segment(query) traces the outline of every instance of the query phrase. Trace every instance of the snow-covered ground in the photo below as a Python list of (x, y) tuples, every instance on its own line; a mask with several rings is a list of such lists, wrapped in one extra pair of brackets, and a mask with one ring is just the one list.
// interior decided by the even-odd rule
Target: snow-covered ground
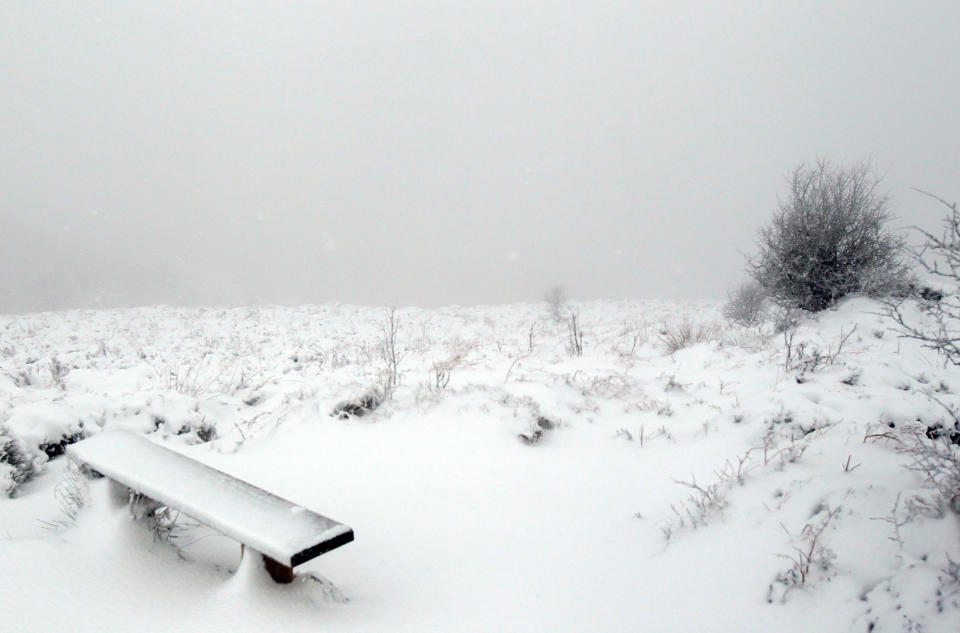
[[(0, 630), (129, 631), (781, 631), (958, 631), (960, 621), (960, 555), (960, 515), (948, 509), (905, 451), (911, 428), (954, 423), (942, 405), (960, 406), (960, 372), (914, 342), (898, 338), (873, 301), (855, 299), (801, 323), (788, 342), (783, 335), (733, 328), (712, 303), (594, 302), (573, 304), (583, 329), (582, 356), (572, 354), (567, 322), (553, 322), (542, 304), (397, 311), (398, 383), (390, 398), (368, 415), (330, 415), (342, 402), (359, 401), (387, 383), (388, 365), (382, 353), (387, 310), (347, 306), (83, 311), (0, 317), (0, 457), (0, 484), (0, 541)], [(105, 481), (79, 479), (59, 452), (59, 444), (107, 428), (130, 429), (354, 528), (356, 541), (301, 566), (302, 582), (278, 586), (241, 557), (239, 545), (173, 512), (158, 524), (130, 519), (130, 510), (111, 503)], [(661, 339), (687, 321), (713, 326), (711, 340), (668, 354)]]

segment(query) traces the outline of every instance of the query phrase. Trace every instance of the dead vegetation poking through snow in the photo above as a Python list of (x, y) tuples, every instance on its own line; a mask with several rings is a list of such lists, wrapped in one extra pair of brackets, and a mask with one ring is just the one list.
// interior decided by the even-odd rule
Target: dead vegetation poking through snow
[(780, 555), (791, 563), (787, 569), (779, 574), (769, 588), (767, 602), (785, 602), (790, 592), (795, 589), (807, 586), (811, 581), (814, 574), (822, 576), (829, 573), (837, 554), (827, 546), (824, 532), (839, 513), (841, 508), (820, 507), (811, 521), (805, 524), (797, 536), (792, 535), (784, 525), (784, 530), (796, 544), (793, 548), (793, 553)]
[[(947, 618), (956, 601), (957, 551), (941, 551), (956, 531), (949, 522), (960, 482), (950, 407), (958, 407), (959, 368), (941, 369), (917, 343), (883, 335), (887, 325), (872, 302), (858, 299), (816, 316), (799, 315), (782, 331), (768, 319), (749, 327), (723, 321), (717, 304), (579, 302), (555, 322), (541, 304), (432, 310), (324, 306), (231, 310), (166, 308), (0, 318), (0, 450), (0, 486), (58, 468), (61, 430), (121, 428), (146, 434), (218, 464), (245, 464), (266, 481), (317, 500), (329, 494), (345, 509), (370, 499), (356, 514), (367, 517), (369, 534), (395, 532), (427, 559), (399, 568), (438, 595), (464, 579), (444, 564), (467, 530), (477, 530), (479, 544), (528, 537), (519, 525), (550, 525), (510, 553), (537, 580), (564, 584), (579, 575), (603, 575), (615, 587), (651, 586), (647, 564), (631, 570), (615, 561), (658, 553), (646, 562), (670, 573), (696, 573), (689, 551), (731, 551), (755, 584), (747, 600), (761, 603), (765, 593), (785, 613), (807, 598), (855, 605), (875, 621), (915, 572), (930, 581), (923, 598), (941, 602)], [(35, 477), (22, 491), (44, 490), (67, 526), (82, 512), (97, 512), (79, 488)], [(537, 546), (580, 542), (581, 521), (603, 537), (584, 544), (584, 554), (567, 561), (575, 573), (559, 576), (538, 567)], [(200, 535), (181, 518), (147, 507), (156, 519), (159, 538), (177, 547)], [(402, 511), (412, 502), (442, 513), (438, 534), (427, 534)], [(493, 506), (506, 509), (495, 535), (472, 515)], [(357, 576), (371, 596), (390, 584), (381, 577)], [(915, 622), (929, 622), (936, 608), (906, 604)], [(471, 581), (490, 593), (492, 579), (470, 567)], [(369, 544), (360, 561), (375, 567), (381, 552)], [(872, 555), (862, 558), (850, 538), (862, 538)], [(325, 476), (337, 482), (319, 494), (313, 484)], [(385, 499), (380, 489), (402, 491), (403, 500)], [(50, 372), (53, 358), (70, 372)], [(425, 566), (448, 574), (431, 578)], [(822, 582), (840, 575), (851, 582)]]
[(714, 324), (702, 321), (698, 321), (686, 315), (681, 320), (670, 325), (660, 332), (660, 341), (666, 352), (671, 354), (696, 344), (706, 342), (717, 338), (719, 330)]

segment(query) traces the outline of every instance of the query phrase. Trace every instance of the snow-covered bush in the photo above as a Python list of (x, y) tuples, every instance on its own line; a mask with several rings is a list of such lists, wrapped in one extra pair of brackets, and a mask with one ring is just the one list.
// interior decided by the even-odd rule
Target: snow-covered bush
[(184, 436), (188, 444), (201, 444), (209, 442), (217, 438), (218, 436), (216, 425), (207, 421), (205, 418), (194, 424), (187, 423), (180, 427), (176, 433), (179, 436)]
[(821, 160), (814, 167), (800, 166), (792, 174), (788, 199), (781, 203), (771, 223), (759, 231), (758, 255), (748, 262), (748, 271), (770, 297), (779, 304), (815, 312), (825, 309), (849, 294), (859, 292), (875, 296), (884, 296), (904, 285), (908, 272), (901, 258), (903, 240), (885, 230), (889, 218), (887, 197), (878, 191), (879, 179), (868, 162), (846, 168)]
[(20, 441), (11, 435), (4, 427), (0, 427), (0, 490), (11, 497), (19, 485), (31, 479), (39, 472), (39, 468), (36, 455), (32, 455), (27, 447)]
[(362, 417), (376, 410), (384, 401), (385, 397), (382, 391), (378, 389), (372, 389), (356, 397), (345, 400), (336, 404), (329, 415), (342, 419), (347, 419), (351, 417)]
[(83, 439), (84, 435), (82, 431), (79, 431), (67, 434), (62, 436), (57, 440), (45, 442), (39, 446), (39, 449), (45, 453), (49, 459), (65, 454), (67, 446)]

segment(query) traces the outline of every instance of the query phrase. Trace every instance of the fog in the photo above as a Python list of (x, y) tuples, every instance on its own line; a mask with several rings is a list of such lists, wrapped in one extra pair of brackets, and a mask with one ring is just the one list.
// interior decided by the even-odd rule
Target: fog
[(604, 2), (486, 1), (172, 2), (4, 0), (0, 10), (0, 312), (141, 304), (356, 303), (430, 306), (539, 300), (551, 285), (564, 285), (573, 298), (718, 298), (740, 278), (758, 228), (772, 215), (793, 167), (822, 157), (848, 162), (870, 158), (884, 177), (896, 226), (936, 227), (943, 210), (910, 187), (960, 199), (960, 131), (960, 2), (901, 2)]

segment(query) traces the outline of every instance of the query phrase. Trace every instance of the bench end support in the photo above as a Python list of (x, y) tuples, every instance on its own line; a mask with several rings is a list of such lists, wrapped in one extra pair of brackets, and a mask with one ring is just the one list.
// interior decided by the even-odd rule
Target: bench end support
[(281, 584), (287, 584), (293, 582), (294, 578), (294, 573), (292, 567), (287, 566), (280, 562), (264, 554), (261, 554), (263, 560), (264, 566), (266, 570), (274, 581)]

